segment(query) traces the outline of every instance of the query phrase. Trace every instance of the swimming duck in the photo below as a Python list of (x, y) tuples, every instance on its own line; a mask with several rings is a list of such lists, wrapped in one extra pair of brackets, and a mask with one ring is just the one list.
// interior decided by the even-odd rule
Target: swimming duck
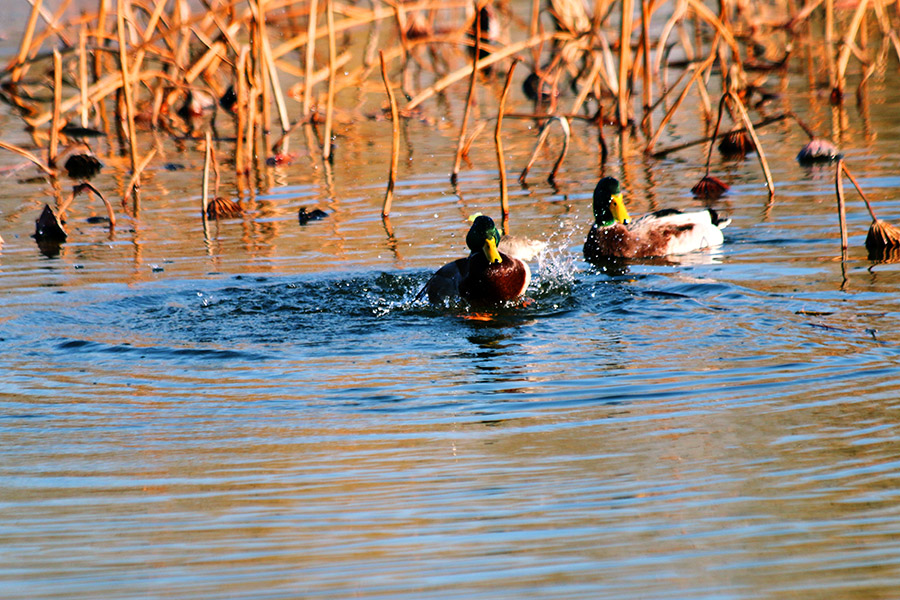
[(673, 209), (663, 209), (632, 220), (624, 204), (619, 182), (615, 178), (605, 177), (598, 182), (593, 194), (593, 208), (595, 220), (583, 247), (585, 258), (589, 260), (606, 257), (635, 258), (659, 257), (668, 255), (683, 254), (724, 243), (721, 229), (730, 224), (730, 219), (723, 219), (712, 209), (689, 212)]
[(427, 294), (429, 302), (437, 303), (446, 298), (460, 297), (474, 304), (495, 304), (514, 300), (522, 296), (530, 283), (531, 273), (527, 263), (497, 250), (501, 234), (490, 217), (480, 215), (475, 218), (466, 237), (466, 243), (471, 252), (469, 256), (444, 265), (428, 281), (418, 297)]

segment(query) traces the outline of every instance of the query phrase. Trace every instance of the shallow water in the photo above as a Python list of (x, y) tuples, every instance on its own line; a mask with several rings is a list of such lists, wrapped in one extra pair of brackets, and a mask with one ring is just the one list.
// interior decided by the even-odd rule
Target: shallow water
[[(0, 585), (6, 598), (345, 598), (892, 598), (900, 595), (900, 431), (900, 350), (897, 264), (869, 261), (862, 246), (869, 218), (848, 187), (851, 253), (842, 268), (834, 206), (833, 167), (801, 168), (793, 157), (805, 141), (801, 131), (777, 124), (762, 131), (778, 192), (769, 203), (755, 159), (714, 162), (714, 172), (735, 185), (716, 206), (733, 217), (723, 248), (669, 262), (645, 262), (607, 273), (582, 261), (580, 247), (590, 223), (590, 192), (601, 172), (621, 178), (633, 213), (665, 206), (698, 206), (688, 190), (704, 173), (702, 147), (656, 161), (640, 156), (640, 142), (606, 132), (613, 154), (601, 171), (593, 129), (575, 124), (572, 151), (554, 188), (544, 181), (552, 151), (533, 169), (529, 188), (511, 186), (512, 233), (549, 241), (548, 251), (534, 263), (529, 305), (483, 314), (459, 306), (431, 307), (414, 298), (435, 267), (462, 254), (468, 214), (497, 211), (493, 146), (487, 134), (478, 139), (456, 190), (449, 183), (461, 97), (451, 112), (428, 109), (438, 125), (410, 120), (390, 235), (378, 216), (385, 183), (388, 123), (364, 121), (341, 141), (334, 172), (303, 153), (294, 164), (270, 170), (260, 192), (246, 196), (247, 217), (201, 225), (197, 144), (160, 144), (166, 161), (187, 169), (150, 171), (138, 215), (122, 215), (114, 235), (86, 219), (103, 206), (79, 203), (69, 213), (70, 239), (52, 259), (42, 255), (29, 235), (50, 186), (11, 174), (0, 193), (0, 449)], [(844, 119), (843, 152), (883, 219), (900, 222), (897, 89), (875, 77), (866, 104), (836, 112), (792, 78), (785, 85), (800, 96), (805, 118), (825, 132)], [(511, 181), (531, 153), (535, 132), (509, 121)], [(114, 196), (127, 166), (110, 151), (97, 186)], [(299, 226), (298, 207), (324, 207), (329, 218)], [(665, 143), (697, 135), (685, 114)]]

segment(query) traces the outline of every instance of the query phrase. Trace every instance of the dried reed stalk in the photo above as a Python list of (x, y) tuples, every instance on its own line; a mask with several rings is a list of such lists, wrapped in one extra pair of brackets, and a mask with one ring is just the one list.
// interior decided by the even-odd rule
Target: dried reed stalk
[[(476, 69), (481, 70), (523, 50), (543, 43), (551, 39), (566, 39), (566, 36), (550, 32), (545, 32), (521, 42), (509, 45), (502, 49), (492, 53), (487, 57), (477, 61), (474, 65)], [(450, 73), (419, 93), (405, 105), (405, 110), (411, 110), (455, 82), (471, 74), (473, 67), (472, 63)]]
[(0, 147), (20, 155), (27, 159), (43, 171), (47, 175), (50, 177), (56, 177), (56, 171), (47, 165), (39, 158), (32, 153), (15, 145), (0, 140)]
[(846, 219), (845, 205), (842, 180), (843, 160), (838, 160), (836, 169), (835, 182), (837, 197), (837, 205), (839, 220), (842, 252), (848, 250), (848, 241)]
[(89, 108), (87, 95), (88, 83), (87, 60), (86, 46), (87, 30), (83, 24), (79, 32), (79, 44), (78, 48), (79, 66), (79, 91), (81, 95), (81, 107), (80, 114), (82, 127), (87, 127), (88, 123), (88, 112)]
[(111, 231), (115, 228), (116, 222), (116, 217), (112, 205), (106, 197), (102, 193), (89, 183), (85, 182), (80, 185), (86, 186), (98, 196), (104, 204), (108, 212), (109, 230)]
[(571, 132), (568, 120), (564, 117), (559, 117), (559, 122), (564, 134), (563, 147), (555, 162), (553, 167), (548, 177), (548, 182), (552, 184), (554, 183), (557, 174), (566, 156), (570, 142)]
[[(540, 20), (540, 0), (532, 0), (531, 17), (529, 27), (529, 36), (534, 37), (538, 32)], [(537, 64), (537, 59), (534, 63)]]
[(481, 17), (481, 7), (478, 1), (476, 0), (475, 5), (475, 36), (474, 49), (472, 61), (472, 69), (470, 75), (465, 107), (461, 124), (454, 164), (451, 176), (451, 183), (455, 184), (457, 180), (464, 148), (466, 131), (472, 104), (475, 85), (477, 77), (477, 63), (480, 55), (482, 26)]
[[(759, 161), (765, 177), (770, 196), (774, 196), (775, 191), (771, 173), (762, 147), (752, 122), (746, 109), (738, 94), (732, 90), (728, 93), (731, 99), (737, 107), (737, 108), (748, 134), (753, 142), (757, 155)], [(733, 70), (737, 68), (736, 65), (731, 65)]]
[(494, 137), (497, 156), (500, 179), (501, 211), (504, 218), (509, 215), (508, 200), (508, 186), (501, 132), (506, 100), (511, 86), (513, 76), (518, 60), (513, 61), (508, 71), (504, 86), (499, 102), (498, 113)]
[(174, 63), (181, 71), (186, 64), (189, 49), (190, 35), (190, 8), (188, 3), (184, 0), (175, 0), (175, 15), (174, 24), (177, 28), (180, 39), (174, 50)]
[(873, 2), (873, 7), (883, 36), (890, 40), (897, 56), (900, 60), (900, 37), (892, 25), (890, 19), (885, 11), (884, 6), (879, 2)]
[[(99, 5), (97, 17), (97, 25), (93, 33), (94, 37), (94, 45), (99, 48), (103, 45), (106, 38), (106, 24), (110, 0), (99, 0)], [(93, 71), (94, 82), (96, 82), (101, 79), (102, 71), (103, 53), (98, 52), (94, 52)]]
[(798, 25), (804, 21), (822, 4), (823, 0), (810, 0), (795, 14), (791, 18), (787, 25), (788, 30), (793, 31)]
[(61, 55), (58, 49), (53, 48), (53, 80), (54, 84), (53, 95), (53, 116), (51, 124), (48, 154), (48, 163), (54, 166), (58, 152), (60, 121), (60, 109), (62, 89), (62, 64)]
[[(131, 81), (131, 75), (128, 64), (127, 47), (125, 35), (125, 22), (124, 18), (125, 0), (117, 0), (117, 31), (119, 47), (119, 56), (121, 71), (123, 93), (125, 97), (127, 134), (129, 143), (131, 171), (136, 172), (139, 161), (137, 157), (137, 144), (134, 119), (135, 112), (133, 98), (133, 89)], [(136, 189), (140, 187), (140, 178), (134, 184)]]
[(469, 136), (467, 137), (462, 149), (462, 157), (468, 161), (468, 156), (471, 146), (477, 137), (486, 128), (487, 122), (485, 121), (478, 121)]
[[(307, 82), (303, 80), (306, 71), (286, 62), (281, 61), (276, 63), (279, 69), (292, 76), (302, 79), (289, 87), (287, 94), (298, 100), (302, 100), (303, 90)], [(327, 82), (330, 70), (327, 65), (322, 68), (314, 71), (309, 84), (314, 86), (322, 82)], [(348, 64), (355, 57), (348, 51), (344, 51), (336, 56), (335, 63), (336, 70)], [(355, 85), (365, 78), (362, 70), (355, 74), (351, 74), (345, 77), (345, 86), (350, 85)], [(391, 56), (392, 52), (389, 50), (386, 54), (387, 58)], [(368, 68), (364, 73), (368, 74)]]
[(211, 158), (214, 175), (214, 179), (213, 194), (214, 201), (219, 198), (220, 182), (220, 172), (219, 165), (216, 154), (215, 148), (211, 146), (209, 151)]
[(824, 26), (825, 30), (824, 34), (826, 63), (829, 75), (829, 80), (833, 87), (837, 81), (837, 75), (834, 52), (834, 0), (825, 0), (825, 21)]
[(712, 109), (712, 104), (705, 78), (701, 77), (696, 82), (698, 94), (704, 111), (705, 117), (707, 120), (711, 117)]
[(628, 104), (629, 100), (629, 92), (627, 83), (631, 57), (631, 48), (630, 44), (633, 16), (633, 0), (621, 0), (621, 12), (618, 81), (618, 112), (619, 126), (624, 128), (628, 122), (629, 116)]
[(260, 23), (263, 56), (268, 74), (268, 81), (272, 88), (273, 93), (278, 110), (283, 133), (287, 132), (291, 127), (290, 121), (276, 66), (269, 41), (264, 22)]
[(840, 53), (837, 64), (837, 68), (835, 78), (832, 82), (833, 90), (833, 95), (842, 96), (845, 83), (845, 75), (854, 42), (868, 8), (869, 0), (860, 0), (849, 26), (843, 39)]
[(207, 218), (207, 212), (209, 204), (209, 179), (211, 159), (212, 138), (211, 133), (208, 129), (205, 135), (205, 149), (202, 186), (201, 209), (202, 218), (205, 222)]
[(88, 182), (83, 182), (73, 187), (72, 192), (68, 198), (59, 205), (58, 212), (60, 220), (64, 220), (64, 215), (66, 211), (73, 202), (76, 196), (80, 193), (85, 191), (92, 192), (98, 196), (102, 201), (107, 209), (109, 224), (109, 230), (112, 231), (116, 224), (116, 217), (112, 205), (103, 195), (100, 191)]
[(142, 68), (148, 44), (152, 38), (164, 10), (166, 2), (158, 2), (148, 21), (144, 34), (142, 37), (142, 42), (135, 55), (132, 68), (135, 73), (139, 73)]
[[(90, 87), (88, 94), (89, 103), (97, 103), (123, 86), (123, 72), (114, 72), (105, 76)], [(146, 70), (137, 76), (131, 75), (131, 82), (146, 81), (157, 79), (175, 83), (171, 75), (159, 70)], [(23, 117), (27, 124), (32, 127), (37, 128), (49, 122), (52, 118), (52, 109), (44, 112), (35, 117)], [(81, 94), (79, 92), (61, 103), (61, 112), (65, 113), (76, 108), (80, 108)]]
[(571, 114), (577, 113), (582, 107), (593, 87), (602, 68), (602, 64), (595, 56), (595, 60), (590, 71), (575, 100), (570, 111)]
[[(665, 54), (666, 43), (675, 25), (681, 21), (687, 11), (687, 3), (682, 0), (678, 0), (674, 12), (664, 26), (657, 43), (655, 71), (658, 77), (661, 70), (661, 62)], [(692, 60), (689, 54), (687, 59)], [(662, 84), (665, 85), (665, 80)]]
[(650, 46), (650, 27), (651, 11), (649, 0), (641, 0), (641, 15), (643, 62), (643, 86), (642, 93), (644, 118), (642, 120), (648, 129), (652, 128), (650, 117), (650, 107), (652, 103), (653, 72), (651, 67)]
[(72, 0), (64, 0), (58, 5), (56, 13), (50, 14), (49, 10), (43, 6), (40, 11), (41, 18), (44, 20), (48, 27), (45, 33), (47, 36), (54, 35), (58, 37), (64, 47), (74, 47), (74, 45), (66, 33), (66, 28), (60, 24), (60, 20), (71, 4)]
[[(397, 17), (393, 1), (388, 8), (377, 6), (372, 10), (360, 9), (345, 3), (338, 10), (348, 18), (342, 19), (336, 26), (335, 31), (338, 33), (377, 22), (382, 20)], [(273, 49), (274, 58), (279, 59), (294, 50), (307, 45), (309, 39), (325, 38), (328, 30), (324, 27), (311, 33), (307, 32), (295, 36), (283, 42)], [(403, 3), (403, 11), (410, 11), (457, 8), (471, 4), (471, 0), (425, 0), (417, 2)], [(387, 50), (386, 58), (400, 55)], [(402, 52), (402, 48), (397, 46), (396, 50)], [(288, 4), (293, 0), (287, 0)]]
[(237, 173), (246, 173), (246, 161), (244, 157), (244, 153), (246, 142), (245, 134), (247, 117), (246, 113), (248, 106), (248, 91), (246, 71), (249, 52), (249, 47), (245, 44), (241, 49), (238, 60), (235, 75), (237, 92), (237, 101), (235, 106), (237, 115), (235, 127), (236, 142), (235, 149), (235, 167)]
[[(56, 14), (50, 14), (46, 7), (42, 5), (39, 10), (40, 16), (48, 26), (39, 33), (34, 36), (30, 46), (30, 51), (35, 53), (44, 43), (49, 38), (54, 36), (59, 38), (61, 46), (65, 48), (73, 48), (77, 45), (71, 42), (65, 32), (67, 28), (78, 23), (66, 24), (60, 24), (60, 19), (68, 9), (73, 0), (62, 0), (58, 6)], [(30, 4), (33, 0), (28, 0)]]
[(246, 157), (247, 163), (245, 173), (250, 173), (256, 156), (258, 105), (260, 94), (259, 89), (252, 85), (249, 92), (248, 111), (246, 127)]
[[(676, 145), (660, 149), (649, 155), (654, 158), (662, 158), (672, 153), (697, 145), (715, 141), (718, 134), (715, 137), (709, 136), (698, 138)], [(778, 122), (791, 117), (791, 113), (783, 113), (771, 116), (761, 120), (753, 124), (757, 130), (772, 123)], [(731, 130), (731, 133), (737, 133), (746, 131), (746, 127), (741, 127)]]
[(304, 117), (308, 119), (311, 105), (311, 95), (313, 86), (309, 84), (311, 81), (314, 63), (314, 57), (317, 8), (317, 0), (310, 0), (308, 28), (306, 47), (306, 60), (305, 64), (306, 70), (306, 76), (304, 80), (307, 84), (304, 88), (304, 93), (302, 107), (302, 113)]
[[(220, 42), (215, 42), (209, 46), (205, 52), (186, 70), (183, 76), (183, 83), (189, 85), (193, 83), (205, 71), (212, 69), (221, 54), (225, 51), (226, 47), (224, 43)], [(176, 89), (175, 93), (179, 93)]]
[[(693, 10), (697, 17), (711, 25), (728, 45), (731, 49), (734, 57), (739, 61), (740, 51), (737, 42), (730, 28), (725, 25), (708, 7), (703, 4), (701, 0), (685, 0)], [(699, 32), (699, 28), (694, 29)], [(714, 47), (719, 44), (715, 43)]]
[(125, 193), (122, 199), (122, 205), (126, 206), (136, 188), (139, 189), (138, 181), (142, 173), (146, 168), (157, 153), (157, 148), (152, 148), (148, 154), (143, 158), (135, 171), (132, 175), (128, 183), (125, 188)]
[(846, 174), (864, 202), (873, 221), (877, 221), (878, 219), (873, 210), (870, 202), (855, 178), (846, 166), (846, 165), (842, 159), (838, 161), (838, 166), (839, 170)]
[(269, 136), (271, 124), (270, 82), (265, 58), (263, 28), (262, 23), (265, 18), (265, 14), (261, 3), (265, 0), (257, 0), (256, 5), (257, 9), (256, 26), (251, 28), (251, 46), (254, 50), (254, 69), (253, 74), (255, 87), (261, 95), (262, 100), (260, 117), (261, 121), (260, 127), (262, 135), (264, 148), (269, 148)]
[(329, 72), (326, 108), (326, 118), (323, 139), (323, 157), (327, 162), (331, 157), (331, 141), (333, 122), (335, 88), (336, 68), (335, 62), (336, 56), (336, 49), (334, 25), (334, 9), (333, 0), (327, 0), (326, 12), (327, 16), (328, 38), (328, 66)]
[(651, 111), (655, 111), (658, 107), (664, 103), (673, 92), (682, 82), (686, 76), (693, 74), (695, 63), (690, 63), (680, 74), (671, 86), (668, 85), (667, 80), (667, 76), (660, 76), (660, 82), (661, 94), (650, 108)]
[(389, 216), (393, 198), (399, 160), (399, 142), (400, 144), (399, 113), (396, 101), (387, 73), (383, 52), (380, 52), (381, 73), (390, 104), (392, 121), (392, 150), (388, 184), (383, 204), (382, 213), (383, 219)]
[(548, 177), (548, 182), (553, 183), (556, 175), (567, 153), (570, 139), (570, 129), (568, 121), (565, 117), (557, 115), (552, 115), (547, 121), (542, 128), (535, 148), (526, 166), (517, 180), (524, 185), (529, 171), (536, 159), (538, 152), (545, 142), (549, 134), (549, 127), (555, 121), (559, 122), (564, 134), (564, 140), (563, 147)]
[(725, 106), (728, 99), (728, 94), (723, 94), (718, 106), (717, 117), (712, 136), (710, 138), (710, 143), (707, 154), (707, 158), (705, 168), (705, 175), (708, 176), (709, 174), (714, 145), (719, 132), (724, 111)]
[[(405, 80), (406, 66), (410, 58), (407, 31), (406, 11), (401, 3), (392, 3), (398, 33), (399, 33), (401, 57), (404, 64), (403, 72), (405, 76), (401, 78)], [(401, 82), (401, 87), (404, 85)]]
[(575, 113), (554, 113), (550, 112), (528, 113), (519, 113), (513, 112), (505, 114), (505, 118), (520, 119), (535, 120), (542, 121), (550, 118), (559, 117), (564, 117), (569, 120), (579, 120), (594, 124), (600, 124), (601, 119), (598, 119), (599, 109), (597, 113), (590, 115)]
[[(653, 135), (646, 148), (645, 153), (652, 154), (655, 145), (665, 128), (685, 99), (690, 90), (693, 85), (713, 63), (717, 57), (714, 50), (701, 65), (696, 66), (693, 74), (676, 100), (674, 104), (667, 112), (664, 116), (654, 135)], [(718, 36), (716, 36), (713, 46), (715, 46), (718, 40)]]
[(718, 107), (717, 117), (712, 136), (709, 139), (710, 144), (707, 150), (707, 157), (705, 167), (705, 173), (701, 180), (690, 189), (695, 196), (706, 199), (717, 198), (724, 194), (729, 186), (717, 178), (710, 176), (711, 159), (714, 145), (718, 135), (725, 106), (729, 97), (727, 93), (721, 97)]
[(18, 82), (24, 73), (23, 64), (30, 53), (34, 32), (39, 14), (42, 6), (42, 0), (34, 0), (29, 18), (17, 56), (7, 68), (8, 71), (14, 64), (16, 67), (12, 73), (11, 79), (13, 83)]

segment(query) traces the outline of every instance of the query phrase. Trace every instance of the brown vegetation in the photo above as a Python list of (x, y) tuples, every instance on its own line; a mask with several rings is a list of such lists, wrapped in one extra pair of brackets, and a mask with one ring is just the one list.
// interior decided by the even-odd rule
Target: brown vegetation
[[(299, 0), (204, 0), (205, 11), (193, 12), (186, 0), (98, 0), (95, 11), (51, 13), (41, 0), (35, 0), (16, 55), (0, 77), (0, 95), (18, 109), (35, 142), (30, 150), (0, 142), (56, 178), (60, 145), (88, 147), (65, 167), (82, 166), (85, 179), (101, 167), (89, 151), (89, 136), (114, 133), (130, 162), (132, 178), (122, 195), (137, 202), (142, 170), (153, 160), (152, 152), (141, 156), (141, 133), (153, 129), (177, 137), (201, 138), (223, 126), (227, 135), (207, 136), (206, 148), (215, 161), (214, 143), (239, 177), (288, 161), (290, 136), (302, 126), (326, 162), (334, 160), (333, 135), (351, 135), (355, 118), (383, 118), (350, 110), (342, 116), (335, 96), (383, 94), (379, 74), (387, 91), (393, 125), (389, 183), (381, 215), (389, 215), (397, 171), (399, 121), (420, 115), (427, 102), (452, 86), (461, 96), (468, 81), (468, 95), (460, 128), (453, 178), (483, 122), (466, 138), (474, 88), (498, 73), (509, 75), (502, 99), (489, 111), (495, 120), (503, 214), (508, 213), (500, 123), (515, 59), (529, 63), (534, 113), (506, 114), (506, 118), (532, 119), (540, 125), (536, 150), (520, 179), (524, 180), (553, 121), (560, 122), (568, 144), (571, 120), (580, 118), (596, 127), (601, 157), (606, 158), (603, 114), (616, 115), (611, 125), (643, 138), (646, 155), (659, 157), (697, 143), (716, 144), (729, 155), (756, 152), (771, 195), (775, 188), (756, 129), (790, 114), (768, 115), (764, 106), (775, 96), (762, 87), (767, 73), (785, 72), (792, 56), (805, 55), (810, 66), (820, 57), (828, 72), (811, 72), (812, 83), (827, 85), (833, 102), (842, 102), (853, 58), (860, 64), (861, 87), (893, 51), (900, 58), (895, 6), (866, 0), (839, 11), (832, 0), (810, 0), (800, 8), (791, 2), (766, 3), (723, 0), (712, 7), (701, 0), (598, 0), (592, 3), (577, 0), (429, 0), (368, 2)], [(706, 137), (658, 151), (655, 146), (692, 90), (706, 115)], [(694, 192), (712, 198), (728, 187), (711, 174), (708, 160), (706, 174)], [(212, 218), (239, 213), (240, 205), (223, 207), (215, 193), (213, 203), (204, 202), (203, 214)], [(803, 123), (819, 156), (838, 157), (832, 142), (813, 135)], [(568, 112), (561, 105), (567, 88), (576, 96)], [(565, 157), (565, 146), (549, 176), (556, 179)], [(416, 87), (412, 73), (427, 74), (426, 84)], [(732, 126), (720, 132), (720, 122), (727, 113)], [(403, 91), (404, 105), (394, 98), (395, 87)], [(869, 36), (869, 18), (880, 36)], [(663, 115), (654, 128), (653, 114)], [(681, 72), (672, 84), (671, 71)], [(751, 110), (762, 118), (753, 123)]]

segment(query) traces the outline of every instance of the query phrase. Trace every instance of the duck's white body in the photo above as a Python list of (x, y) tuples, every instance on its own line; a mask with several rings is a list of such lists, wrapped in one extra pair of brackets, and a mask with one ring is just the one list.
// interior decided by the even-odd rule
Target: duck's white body
[(618, 223), (606, 226), (594, 224), (585, 243), (585, 255), (591, 257), (645, 258), (684, 254), (720, 245), (725, 241), (721, 230), (729, 224), (730, 220), (719, 220), (718, 215), (710, 210), (684, 212), (668, 209), (645, 215), (626, 224)]
[(686, 212), (678, 212), (667, 210), (642, 216), (626, 226), (631, 233), (639, 237), (648, 237), (652, 230), (676, 230), (669, 235), (662, 255), (678, 255), (723, 244), (724, 240), (722, 230), (730, 223), (730, 219), (713, 223), (713, 213), (709, 210)]
[(525, 261), (532, 261), (546, 248), (547, 242), (516, 236), (507, 235), (502, 237), (498, 247), (499, 251), (515, 258)]

